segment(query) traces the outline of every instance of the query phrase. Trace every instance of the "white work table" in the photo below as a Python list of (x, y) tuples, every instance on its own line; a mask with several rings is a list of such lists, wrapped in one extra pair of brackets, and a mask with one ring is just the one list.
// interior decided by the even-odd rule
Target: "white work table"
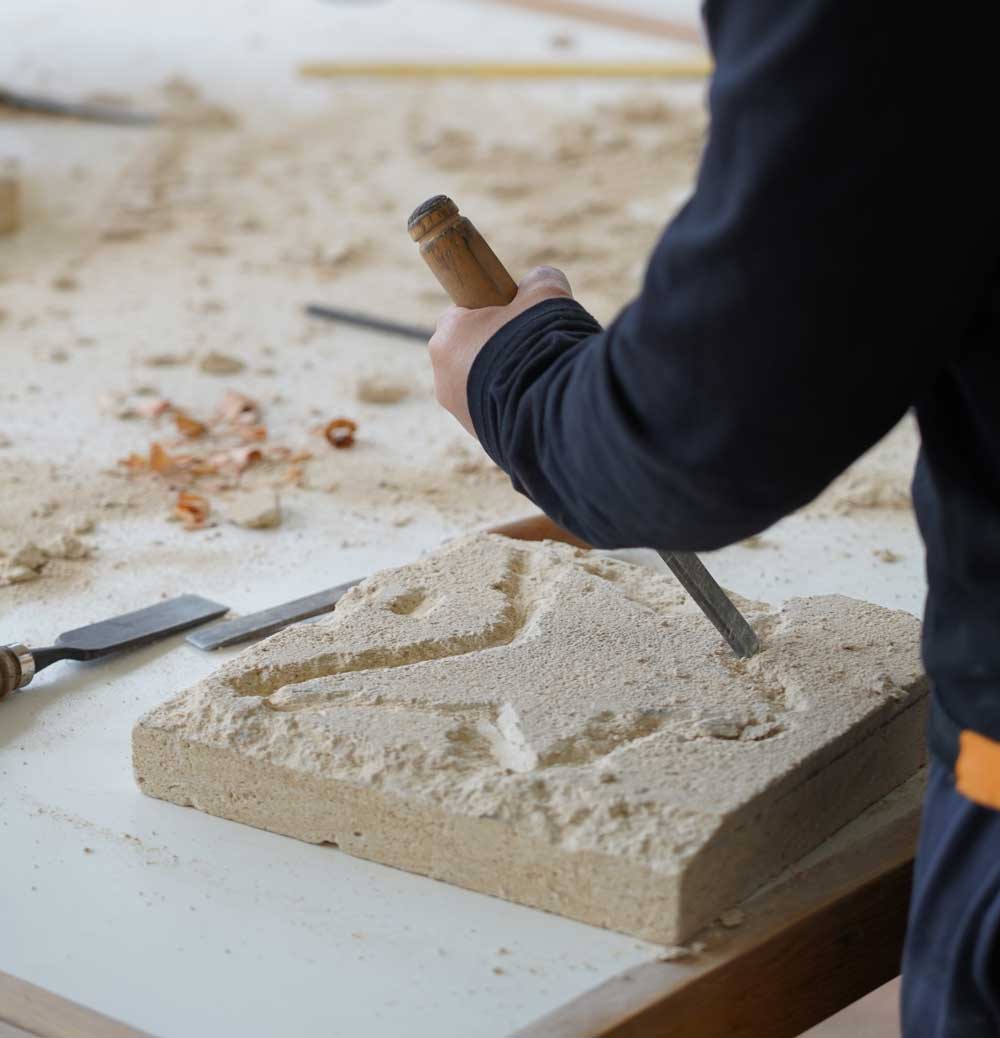
[[(139, 715), (208, 673), (237, 649), (208, 656), (176, 639), (102, 664), (56, 664), (0, 706), (0, 969), (158, 1036), (337, 1035), (500, 1038), (620, 972), (657, 956), (656, 946), (350, 857), (331, 846), (313, 846), (142, 796), (132, 779), (130, 732)], [(544, 52), (545, 35), (527, 15), (485, 5), (433, 3), (376, 7), (229, 3), (204, 6), (187, 0), (155, 18), (120, 0), (71, 17), (53, 0), (7, 0), (0, 18), (0, 67), (21, 72), (20, 83), (67, 95), (160, 81), (178, 71), (197, 79), (209, 94), (235, 106), (261, 91), (261, 108), (279, 108), (267, 74), (302, 59), (392, 50), (411, 57), (415, 39), (436, 40), (444, 10), (459, 44), (478, 28), (476, 54), (506, 56), (531, 24), (525, 57)], [(407, 561), (473, 524), (422, 512), (401, 526), (329, 496), (317, 495), (308, 512), (295, 499), (281, 531), (186, 534), (143, 509), (102, 512), (86, 580), (62, 587), (56, 577), (0, 591), (0, 640), (45, 645), (61, 631), (189, 590), (247, 612)], [(0, 326), (0, 353), (21, 384), (37, 383), (40, 390), (3, 399), (0, 430), (13, 444), (0, 453), (0, 467), (31, 465), (32, 478), (59, 457), (107, 467), (133, 446), (137, 430), (111, 427), (89, 404), (100, 392), (101, 370), (137, 342), (176, 349), (175, 329), (160, 342), (172, 285), (158, 279), (143, 287), (140, 270), (128, 306), (101, 306), (82, 318), (87, 298), (81, 290), (72, 299), (80, 331), (100, 339), (87, 360), (53, 367), (46, 352), (58, 342), (48, 323)], [(739, 546), (705, 558), (716, 577), (735, 592), (776, 603), (798, 594), (841, 593), (920, 613), (924, 587), (920, 545), (909, 513), (872, 511), (863, 514), (793, 517), (766, 534), (762, 547)], [(16, 243), (0, 241), (0, 303), (18, 319), (41, 298), (65, 248), (82, 249), (82, 232), (29, 226), (43, 212), (44, 180), (87, 151), (86, 129), (0, 122), (0, 143), (19, 149), (28, 174), (28, 226)], [(314, 371), (363, 346), (384, 359), (406, 349), (409, 366), (423, 364), (418, 348), (342, 331), (313, 348)], [(590, 57), (661, 56), (671, 48), (619, 34), (574, 27), (580, 54)], [(30, 534), (35, 520), (0, 498), (0, 528)], [(314, 375), (299, 367), (283, 371), (282, 392), (308, 396)], [(184, 373), (129, 369), (136, 377), (170, 383), (179, 394)], [(288, 93), (306, 112), (320, 103), (298, 83)], [(261, 317), (263, 334), (278, 337), (289, 330), (268, 313)], [(97, 286), (110, 272), (97, 261), (79, 277)], [(292, 311), (310, 292), (300, 285), (283, 302)], [(114, 156), (105, 156), (93, 177), (113, 177)], [(207, 401), (215, 386), (190, 388), (191, 398)], [(871, 554), (884, 547), (900, 557), (889, 565)], [(624, 553), (658, 567), (649, 553)], [(415, 255), (413, 279), (425, 278)], [(549, 18), (545, 32), (564, 26)]]
[[(159, 1035), (265, 1035), (310, 1033), (396, 1035), (474, 1034), (499, 1038), (609, 977), (657, 955), (652, 945), (350, 857), (330, 847), (312, 846), (144, 797), (132, 781), (129, 730), (141, 712), (211, 671), (221, 654), (208, 656), (177, 640), (102, 664), (57, 664), (0, 708), (0, 827), (5, 875), (0, 905), (0, 968)], [(779, 538), (789, 549), (733, 549), (709, 559), (719, 576), (743, 592), (757, 591), (750, 570), (765, 553), (771, 582), (787, 581), (787, 593), (812, 592), (819, 586), (893, 604), (916, 605), (919, 577), (903, 562), (875, 569), (859, 546), (860, 565), (836, 555), (818, 567), (822, 555), (789, 534)], [(78, 619), (79, 603), (64, 601), (4, 615), (4, 625), (35, 644)], [(276, 559), (253, 594), (239, 594), (238, 604), (247, 610), (302, 593), (306, 582), (282, 576)], [(846, 521), (791, 520), (845, 544), (850, 536)], [(323, 570), (335, 580), (349, 575), (332, 551)], [(196, 590), (231, 602), (233, 589), (208, 583)], [(900, 530), (891, 544), (916, 550), (912, 538)]]

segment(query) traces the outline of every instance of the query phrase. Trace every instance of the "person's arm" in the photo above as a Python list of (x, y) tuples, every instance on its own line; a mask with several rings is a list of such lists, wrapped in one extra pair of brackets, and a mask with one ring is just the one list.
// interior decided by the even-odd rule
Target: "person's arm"
[(651, 259), (641, 295), (604, 331), (574, 302), (559, 297), (530, 307), (494, 332), (471, 366), (467, 398), (472, 423), (485, 449), (524, 492), (555, 520), (597, 546), (646, 545), (675, 550), (716, 548), (753, 534), (806, 502), (899, 419), (938, 367), (937, 348), (967, 320), (969, 294), (982, 288), (965, 281), (972, 268), (968, 221), (959, 200), (930, 226), (917, 223), (937, 175), (952, 167), (925, 148), (926, 120), (935, 107), (930, 83), (912, 77), (919, 50), (913, 36), (900, 47), (892, 32), (899, 10), (861, 0), (808, 0), (792, 5), (776, 0), (720, 0), (706, 7), (717, 68), (710, 93), (711, 131), (694, 195), (665, 233)]

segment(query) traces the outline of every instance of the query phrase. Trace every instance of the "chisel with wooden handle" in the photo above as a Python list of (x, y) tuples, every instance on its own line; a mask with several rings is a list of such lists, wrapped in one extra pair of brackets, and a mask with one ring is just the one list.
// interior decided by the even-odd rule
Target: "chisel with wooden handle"
[[(414, 211), (408, 221), (409, 235), (419, 246), (421, 254), (441, 285), (458, 306), (472, 309), (508, 305), (516, 295), (517, 285), (480, 233), (448, 196), (438, 195), (427, 200)], [(749, 624), (694, 553), (657, 551), (666, 565), (739, 657), (751, 657), (759, 648), (758, 638)], [(549, 524), (552, 539), (565, 539), (565, 531), (546, 518), (540, 517), (534, 523), (535, 532)]]
[(228, 607), (193, 594), (185, 594), (135, 611), (62, 633), (50, 647), (32, 648), (16, 643), (0, 647), (0, 701), (9, 693), (27, 686), (38, 672), (56, 662), (63, 660), (89, 661), (115, 653), (141, 647), (221, 616), (228, 612)]

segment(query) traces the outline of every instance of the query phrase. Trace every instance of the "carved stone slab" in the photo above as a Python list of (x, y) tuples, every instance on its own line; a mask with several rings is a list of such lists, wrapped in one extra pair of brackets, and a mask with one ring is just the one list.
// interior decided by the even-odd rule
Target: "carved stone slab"
[(926, 684), (919, 661), (919, 624), (912, 616), (838, 596), (793, 600), (780, 611), (740, 601), (766, 648), (750, 661), (738, 661), (672, 578), (560, 544), (528, 544), (483, 534), (460, 541), (414, 564), (377, 574), (346, 595), (331, 618), (283, 631), (224, 665), (214, 674), (140, 719), (133, 733), (137, 782), (147, 794), (308, 841), (331, 843), (350, 853), (665, 944), (681, 942), (914, 773), (923, 761)]

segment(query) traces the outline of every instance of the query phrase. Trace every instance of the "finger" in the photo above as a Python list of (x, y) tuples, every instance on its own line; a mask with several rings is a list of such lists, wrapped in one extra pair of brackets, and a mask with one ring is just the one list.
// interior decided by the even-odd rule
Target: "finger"
[(443, 329), (451, 326), (465, 311), (464, 309), (454, 305), (452, 305), (442, 312), (438, 318), (435, 325), (435, 333), (439, 332)]
[(519, 291), (531, 291), (540, 290), (553, 291), (566, 296), (572, 296), (572, 289), (566, 275), (559, 269), (549, 266), (539, 266), (530, 271), (521, 281), (518, 287)]

